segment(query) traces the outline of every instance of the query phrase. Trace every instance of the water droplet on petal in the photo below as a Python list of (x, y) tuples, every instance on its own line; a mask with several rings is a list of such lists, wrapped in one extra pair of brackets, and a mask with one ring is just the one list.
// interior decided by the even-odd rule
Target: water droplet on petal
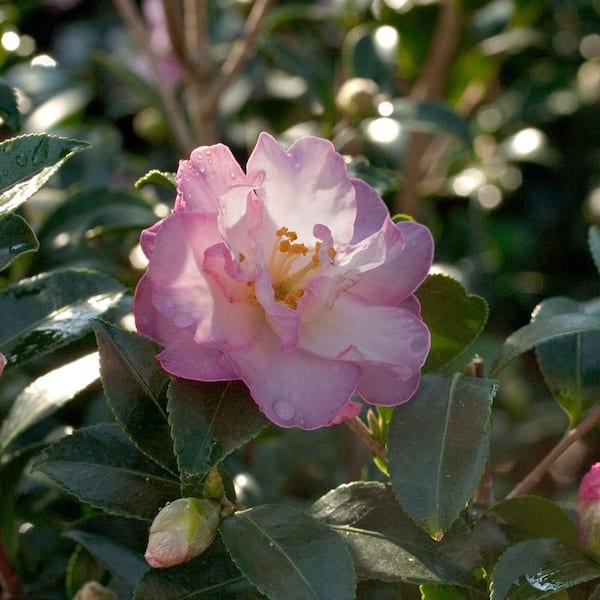
[(206, 168), (203, 161), (199, 161), (198, 164), (198, 168), (201, 173), (203, 173), (205, 172)]
[(210, 148), (206, 148), (204, 151), (204, 155), (207, 156), (211, 156), (212, 154), (212, 150)]
[(299, 163), (295, 163), (294, 167), (296, 170), (300, 170), (302, 166), (301, 163), (297, 162)]
[(236, 176), (235, 172), (231, 171), (230, 174), (231, 179), (233, 180), (237, 177)]
[(413, 374), (413, 370), (405, 365), (397, 365), (394, 370), (400, 381), (406, 382), (412, 378)]
[(427, 347), (428, 343), (428, 337), (425, 335), (416, 335), (411, 341), (409, 345), (409, 350), (415, 354), (420, 354), (424, 352)]
[(191, 315), (184, 313), (179, 313), (174, 318), (174, 324), (179, 327), (187, 327), (193, 324), (195, 320)]
[(278, 400), (273, 405), (273, 409), (277, 416), (284, 421), (288, 421), (294, 417), (295, 411), (293, 406), (289, 402), (282, 400)]

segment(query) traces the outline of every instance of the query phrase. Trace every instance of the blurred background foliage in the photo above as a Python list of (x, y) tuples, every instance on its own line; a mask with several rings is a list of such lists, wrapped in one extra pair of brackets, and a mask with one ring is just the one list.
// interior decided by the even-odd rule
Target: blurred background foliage
[[(220, 141), (230, 146), (243, 164), (261, 129), (287, 142), (307, 133), (328, 137), (347, 158), (350, 171), (375, 186), (395, 213), (407, 213), (431, 227), (436, 241), (436, 269), (453, 275), (490, 304), (490, 325), (475, 349), (486, 359), (509, 333), (528, 322), (533, 308), (545, 297), (564, 295), (584, 301), (600, 294), (600, 281), (587, 246), (588, 227), (600, 223), (600, 0), (455, 0), (283, 0), (277, 1), (210, 0), (204, 3), (193, 53), (186, 54), (177, 35), (171, 40), (160, 0), (144, 0), (138, 4), (155, 62), (154, 69), (115, 6), (108, 0), (23, 0), (0, 3), (0, 77), (17, 91), (21, 124), (3, 123), (1, 137), (43, 131), (89, 141), (92, 148), (73, 157), (50, 183), (21, 209), (39, 237), (40, 251), (20, 258), (0, 275), (1, 288), (36, 273), (68, 266), (89, 266), (111, 275), (132, 290), (144, 267), (137, 244), (140, 230), (168, 213), (175, 194), (167, 185), (133, 185), (151, 169), (172, 172), (193, 146)], [(336, 428), (313, 433), (269, 430), (229, 462), (245, 504), (282, 500), (302, 506), (340, 482), (379, 474), (347, 431)], [(565, 417), (551, 399), (533, 359), (525, 359), (504, 375), (495, 411), (492, 457), (499, 497), (544, 455), (565, 428)], [(62, 597), (65, 566), (74, 545), (60, 536), (59, 524), (88, 511), (37, 476), (24, 478), (19, 486), (20, 555), (24, 578), (44, 597)], [(112, 419), (97, 382), (15, 440), (12, 450), (55, 436), (69, 428)], [(92, 337), (5, 375), (0, 386), (0, 415), (6, 414), (15, 395), (43, 372), (95, 349)], [(574, 484), (598, 447), (593, 440), (577, 445), (559, 461), (543, 484), (545, 493), (570, 501)], [(247, 56), (232, 68), (232, 49), (238, 51), (258, 8), (262, 8)], [(126, 323), (129, 308), (125, 303), (113, 317)]]

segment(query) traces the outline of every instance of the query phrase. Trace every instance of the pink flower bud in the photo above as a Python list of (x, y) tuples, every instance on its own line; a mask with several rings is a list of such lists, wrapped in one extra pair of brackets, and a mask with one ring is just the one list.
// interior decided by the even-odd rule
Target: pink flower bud
[(7, 360), (5, 356), (1, 353), (0, 354), (0, 374), (1, 376), (7, 363)]
[(591, 555), (600, 561), (600, 462), (596, 462), (590, 469), (583, 478), (580, 485), (577, 502), (577, 519), (580, 542), (583, 548)]
[(215, 538), (220, 519), (220, 503), (210, 500), (191, 498), (183, 498), (170, 503), (159, 512), (152, 523), (145, 558), (149, 565), (156, 568), (170, 567), (186, 562), (200, 554), (209, 547)]

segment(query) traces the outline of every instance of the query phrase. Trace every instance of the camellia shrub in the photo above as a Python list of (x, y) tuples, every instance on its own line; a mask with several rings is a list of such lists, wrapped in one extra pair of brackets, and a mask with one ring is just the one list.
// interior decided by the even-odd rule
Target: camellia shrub
[[(412, 65), (399, 46), (400, 14), (440, 18), (430, 45), (436, 52), (453, 49), (464, 67), (469, 53), (451, 35), (458, 15), (480, 26), (479, 36), (499, 44), (496, 31), (483, 31), (509, 4), (415, 3), (414, 13), (391, 1), (369, 8), (378, 30), (363, 26), (351, 10), (338, 19), (349, 76), (336, 98), (318, 89), (314, 121), (324, 124), (320, 133), (289, 114), (285, 125), (243, 130), (252, 140), (244, 157), (235, 124), (259, 97), (230, 113), (236, 75), (272, 71), (249, 57), (258, 48), (287, 67), (295, 61), (269, 35), (285, 22), (284, 40), (294, 39), (296, 21), (262, 0), (238, 14), (242, 38), (227, 33), (228, 8), (216, 5), (201, 18), (198, 3), (116, 1), (114, 5), (141, 51), (123, 62), (99, 52), (97, 61), (151, 96), (154, 103), (136, 113), (137, 133), (172, 151), (170, 161), (153, 147), (143, 162), (144, 172), (131, 187), (83, 186), (111, 156), (94, 148), (100, 137), (23, 131), (16, 83), (0, 80), (0, 113), (10, 133), (0, 143), (0, 584), (2, 598), (314, 600), (599, 598), (600, 594), (600, 463), (589, 456), (600, 419), (600, 305), (598, 300), (552, 296), (535, 303), (530, 321), (507, 333), (482, 296), (468, 292), (458, 270), (433, 263), (448, 225), (420, 208), (420, 182), (446, 180), (462, 193), (474, 172), (451, 166), (471, 139), (465, 116), (431, 89), (393, 98), (394, 70)], [(531, 427), (515, 458), (502, 446), (523, 441), (517, 418), (511, 422), (493, 405), (507, 387), (502, 403), (519, 392), (515, 364), (526, 360), (527, 378), (545, 384), (555, 441), (544, 447), (537, 429)], [(219, 47), (218, 35), (228, 36), (230, 52), (218, 65), (216, 50), (202, 72), (194, 50)], [(600, 269), (600, 229), (587, 226), (586, 259)], [(396, 125), (413, 131), (408, 150), (372, 127)], [(422, 172), (428, 148), (446, 156), (443, 175)], [(320, 3), (302, 18), (331, 26)], [(545, 485), (552, 470), (567, 479), (557, 490)], [(182, 33), (194, 16), (196, 34), (204, 27), (214, 38)], [(491, 183), (481, 184), (480, 202), (496, 198)], [(435, 144), (451, 137), (457, 145), (453, 151)], [(515, 467), (521, 457), (529, 469)]]

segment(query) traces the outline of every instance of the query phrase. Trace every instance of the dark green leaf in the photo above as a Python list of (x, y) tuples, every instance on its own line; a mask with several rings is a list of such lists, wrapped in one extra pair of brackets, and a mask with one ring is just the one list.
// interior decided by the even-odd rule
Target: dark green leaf
[(140, 453), (118, 426), (111, 424), (103, 424), (79, 430), (48, 448), (35, 462), (34, 468), (40, 470), (52, 478), (61, 486), (84, 502), (118, 515), (152, 519), (165, 504), (179, 497), (179, 482), (155, 463)]
[(447, 276), (436, 274), (428, 277), (416, 293), (421, 305), (423, 318), (431, 332), (431, 349), (424, 368), (425, 372), (436, 371), (460, 354), (477, 339), (484, 327), (488, 316), (487, 304), (481, 297), (467, 294), (465, 288), (457, 281)]
[(66, 578), (66, 589), (68, 598), (72, 599), (80, 588), (89, 581), (101, 581), (106, 573), (106, 569), (82, 546), (77, 546), (70, 559), (67, 567)]
[(589, 230), (588, 235), (588, 241), (593, 260), (599, 272), (600, 272), (600, 227), (596, 226), (592, 226)]
[(209, 469), (221, 461), (232, 452), (257, 435), (268, 422), (253, 401), (246, 386), (239, 381), (211, 383), (194, 382), (175, 378), (169, 388), (168, 410), (175, 450), (182, 478), (185, 481), (207, 473)]
[(459, 374), (449, 377), (438, 374), (431, 374), (424, 377), (416, 394), (408, 403), (395, 408), (389, 428), (388, 441), (388, 466), (394, 493), (405, 511), (411, 517), (432, 536), (439, 537), (452, 523), (466, 506), (477, 487), (484, 469), (488, 451), (491, 406), (496, 390), (496, 383), (490, 380), (466, 377)]
[(370, 78), (382, 86), (387, 87), (392, 80), (395, 66), (399, 40), (397, 39), (394, 44), (382, 45), (376, 29), (369, 29), (363, 25), (359, 25), (350, 31), (346, 37), (342, 51), (342, 59), (345, 72), (353, 77)]
[(356, 582), (351, 556), (343, 541), (324, 524), (303, 513), (289, 507), (278, 505), (264, 505), (236, 513), (222, 522), (221, 535), (232, 558), (242, 573), (263, 593), (273, 600), (330, 599), (343, 600), (353, 598)]
[(177, 473), (177, 469), (166, 411), (166, 388), (169, 381), (168, 375), (163, 371), (155, 357), (157, 349), (153, 343), (137, 334), (125, 331), (109, 323), (97, 321), (94, 325), (100, 356), (100, 370), (107, 399), (117, 421), (138, 449), (173, 473)]
[(4, 269), (16, 258), (22, 254), (37, 250), (39, 246), (38, 240), (26, 221), (18, 215), (13, 214), (9, 214), (4, 216), (0, 216), (0, 270)]
[(577, 549), (554, 539), (537, 539), (526, 541), (511, 547), (500, 557), (492, 574), (491, 600), (532, 600), (545, 597), (557, 592), (600, 577), (600, 566), (589, 559)]
[(187, 563), (182, 565), (166, 569), (153, 569), (147, 572), (138, 585), (134, 593), (133, 600), (155, 600), (161, 598), (172, 600), (198, 598), (205, 598), (213, 600), (255, 600), (262, 597), (241, 574), (231, 559), (221, 541), (217, 539), (204, 553)]
[(574, 523), (558, 505), (544, 498), (535, 496), (522, 496), (505, 500), (493, 506), (490, 510), (501, 518), (508, 526), (529, 537), (547, 538), (551, 537), (572, 545), (577, 545), (577, 533)]
[(152, 169), (145, 175), (136, 181), (134, 185), (138, 188), (148, 184), (162, 185), (171, 188), (175, 190), (176, 188), (175, 173), (169, 172), (164, 172), (154, 169)]
[(0, 456), (17, 436), (31, 426), (55, 411), (71, 400), (81, 391), (99, 378), (98, 359), (97, 353), (92, 353), (56, 369), (40, 377), (27, 386), (16, 398), (0, 429)]
[(463, 591), (453, 586), (425, 584), (420, 586), (421, 596), (421, 600), (466, 600), (467, 596)]
[(492, 366), (492, 376), (496, 376), (509, 362), (521, 354), (547, 342), (572, 335), (600, 330), (600, 316), (583, 314), (560, 314), (537, 320), (517, 330), (507, 338), (496, 357)]
[(43, 134), (31, 134), (9, 139), (0, 143), (0, 215), (13, 211), (41, 188), (69, 157), (89, 146), (87, 142)]
[(439, 102), (429, 101), (418, 101), (407, 98), (393, 100), (393, 112), (391, 116), (399, 121), (405, 128), (432, 133), (442, 133), (450, 135), (462, 142), (468, 148), (472, 147), (472, 137), (466, 120), (448, 106)]
[(6, 125), (12, 132), (16, 132), (20, 129), (21, 123), (21, 119), (17, 104), (17, 100), (14, 88), (10, 85), (4, 79), (0, 79), (0, 116)]
[(415, 583), (457, 583), (463, 585), (474, 585), (469, 572), (480, 560), (471, 540), (456, 529), (451, 530), (441, 542), (435, 542), (402, 511), (389, 486), (376, 482), (356, 482), (338, 487), (321, 498), (313, 505), (312, 514), (335, 530), (349, 547), (359, 576), (386, 581), (405, 581)]
[(64, 531), (65, 535), (83, 546), (110, 571), (120, 577), (132, 586), (136, 585), (144, 574), (149, 568), (143, 557), (150, 523), (133, 519), (128, 519), (105, 515), (98, 515), (71, 525)]
[[(587, 409), (600, 399), (600, 354), (597, 350), (600, 346), (600, 331), (580, 333), (552, 341), (536, 347), (536, 357), (545, 380), (553, 396), (569, 417), (571, 427), (575, 427)], [(540, 321), (551, 316), (577, 314), (600, 317), (600, 299), (582, 303), (563, 297), (548, 298), (537, 306), (531, 322)]]
[(23, 281), (0, 291), (0, 315), (10, 315), (10, 319), (0, 319), (0, 351), (7, 357), (9, 366), (17, 364), (59, 348), (81, 337), (90, 331), (92, 320), (104, 313), (121, 299), (123, 287), (113, 279), (95, 272), (75, 269), (69, 269), (62, 271), (46, 273)]

